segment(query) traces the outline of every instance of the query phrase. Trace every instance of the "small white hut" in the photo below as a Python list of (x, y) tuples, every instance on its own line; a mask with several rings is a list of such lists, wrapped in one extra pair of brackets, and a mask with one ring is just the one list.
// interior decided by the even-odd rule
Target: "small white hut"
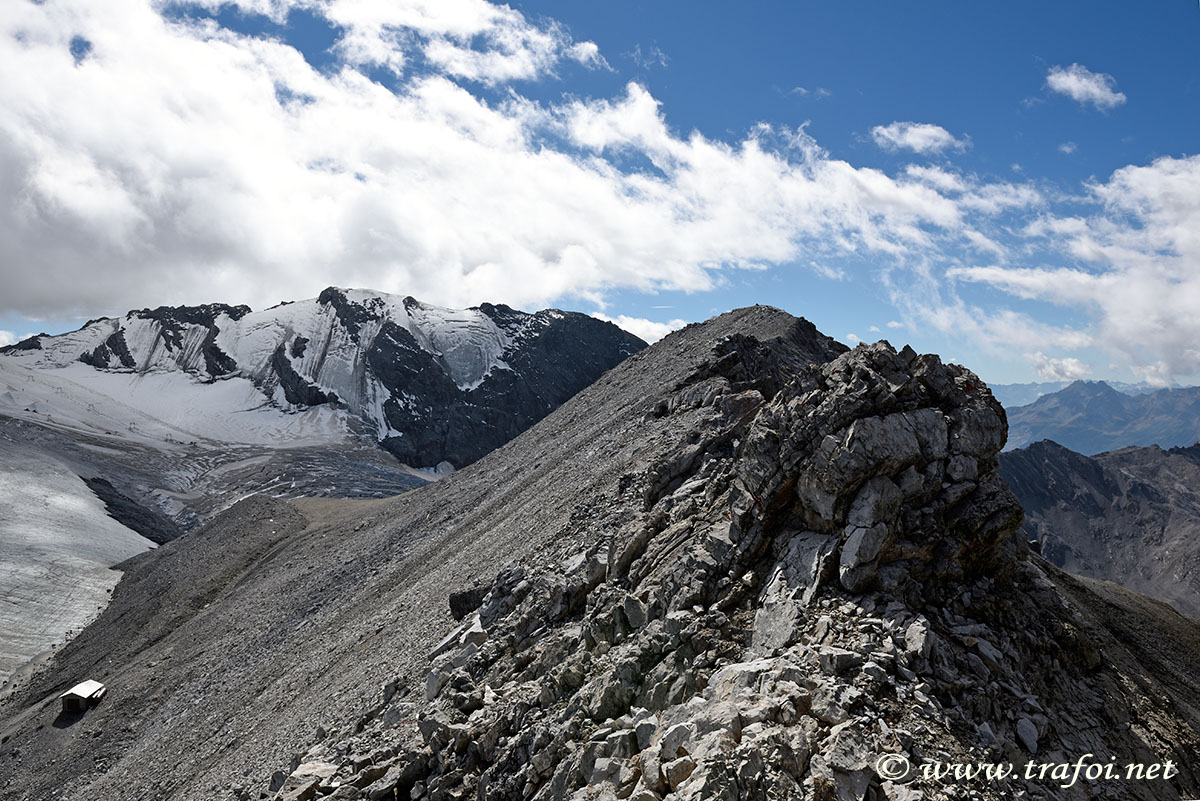
[(60, 696), (62, 704), (62, 711), (67, 712), (83, 711), (99, 702), (107, 692), (106, 685), (94, 680), (86, 680), (69, 689)]

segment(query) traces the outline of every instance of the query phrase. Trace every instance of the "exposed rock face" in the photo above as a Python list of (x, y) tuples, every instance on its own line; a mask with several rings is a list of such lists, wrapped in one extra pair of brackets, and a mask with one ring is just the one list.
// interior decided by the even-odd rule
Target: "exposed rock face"
[[(1013, 538), (1022, 510), (997, 474), (997, 455), (1005, 439), (1004, 412), (977, 378), (961, 368), (880, 343), (802, 371), (774, 396), (713, 378), (675, 388), (666, 408), (710, 407), (696, 440), (624, 486), (642, 509), (611, 536), (557, 570), (513, 567), (500, 574), (477, 614), (436, 648), (423, 702), (415, 706), (418, 736), (368, 771), (346, 765), (323, 785), (348, 797), (476, 798), (906, 799), (962, 790), (920, 776), (880, 776), (879, 759), (893, 753), (918, 764), (935, 758), (1021, 762), (1052, 747), (1056, 753), (1143, 753), (1147, 743), (1111, 724), (1101, 654), (1078, 616)], [(1180, 762), (1195, 748), (1195, 712), (1152, 745)], [(1014, 785), (964, 781), (978, 797), (1010, 798)], [(1151, 785), (1107, 788), (1125, 798), (1151, 798), (1163, 790)], [(322, 744), (304, 758), (340, 759), (337, 750)], [(746, 342), (725, 342), (713, 354), (718, 362)], [(1015, 787), (1045, 794), (1046, 782), (1019, 781)], [(1057, 797), (1093, 798), (1091, 785)], [(1100, 724), (1082, 729), (1074, 722), (1086, 716)], [(363, 748), (354, 737), (340, 748)]]
[(341, 406), (373, 428), (377, 440), (406, 465), (431, 468), (444, 461), (462, 467), (515, 436), (646, 343), (610, 324), (582, 314), (548, 310), (530, 314), (492, 303), (459, 312), (381, 293), (330, 287), (316, 299), (285, 304), (257, 313), (244, 306), (162, 307), (91, 321), (78, 331), (55, 337), (39, 336), (0, 351), (25, 366), (60, 367), (77, 361), (105, 371), (182, 371), (201, 381), (249, 379), (270, 402), (287, 412), (325, 405)]
[(1027, 406), (1009, 409), (1010, 430), (1008, 448), (1018, 448), (1048, 438), (1082, 454), (1093, 454), (1133, 446), (1158, 445), (1162, 447), (1189, 446), (1200, 440), (1200, 387), (1164, 389), (1142, 394), (1124, 394), (1102, 382), (1077, 381), (1059, 391), (1039, 398)]
[(1200, 618), (1200, 446), (1164, 450), (1158, 447), (1128, 448), (1091, 457), (1078, 454), (1049, 440), (1001, 455), (1001, 475), (1012, 488), (1026, 512), (1023, 535), (1040, 543), (1043, 555), (1054, 564), (1076, 574), (1113, 581), (1129, 589), (1166, 601), (1190, 616)]
[[(803, 322), (757, 307), (683, 330), (629, 360), (520, 437), (470, 468), (385, 506), (305, 506), (306, 521), (260, 500), (236, 507), (200, 534), (170, 544), (130, 571), (126, 589), (196, 557), (191, 549), (235, 535), (250, 548), (269, 514), (274, 543), (287, 542), (287, 565), (271, 556), (203, 595), (203, 614), (176, 613), (163, 639), (116, 638), (131, 604), (122, 598), (56, 661), (63, 674), (94, 669), (105, 658), (102, 643), (119, 642), (110, 658), (141, 664), (170, 648), (172, 668), (114, 674), (110, 700), (131, 734), (62, 743), (62, 759), (75, 766), (103, 754), (121, 769), (80, 776), (76, 797), (242, 798), (575, 799), (715, 799), (1188, 798), (1199, 788), (1198, 627), (1111, 588), (1091, 589), (1028, 553), (1017, 535), (1021, 508), (995, 472), (1005, 433), (1004, 412), (972, 372), (881, 343), (847, 351)], [(1174, 761), (1177, 774), (1167, 781), (1094, 781), (1063, 787), (1049, 779), (938, 779), (922, 771), (934, 763), (1070, 761), (1090, 752), (1130, 762)], [(31, 766), (56, 735), (27, 728), (13, 738), (28, 763), (1, 762), (17, 791), (36, 799), (61, 786)], [(128, 698), (141, 681), (154, 679), (168, 696), (150, 704)], [(0, 711), (25, 709), (53, 684), (46, 679)], [(166, 595), (186, 597), (192, 580), (178, 567)], [(138, 610), (138, 626), (157, 626), (167, 607)], [(1142, 650), (1159, 640), (1173, 645), (1151, 660)], [(225, 687), (221, 667), (236, 666), (238, 680)], [(917, 773), (891, 772), (904, 759)]]
[(171, 519), (134, 501), (118, 491), (109, 481), (100, 477), (83, 479), (96, 496), (104, 502), (108, 516), (151, 541), (158, 544), (164, 544), (180, 535), (180, 529)]

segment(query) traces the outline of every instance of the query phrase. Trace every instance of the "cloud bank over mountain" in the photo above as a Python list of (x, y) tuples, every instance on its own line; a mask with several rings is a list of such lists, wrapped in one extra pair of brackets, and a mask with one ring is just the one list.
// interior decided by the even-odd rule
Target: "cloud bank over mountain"
[[(119, 0), (100, 9), (82, 0), (41, 4), (17, 1), (0, 10), (0, 64), (7, 74), (32, 77), (0, 86), (0, 232), (9, 280), (0, 311), (32, 316), (93, 316), (138, 305), (230, 299), (262, 308), (286, 296), (312, 295), (330, 282), (410, 294), (458, 307), (491, 300), (524, 307), (580, 302), (617, 317), (626, 310), (608, 308), (615, 292), (708, 291), (724, 287), (745, 271), (800, 270), (813, 282), (859, 276), (878, 285), (908, 324), (994, 347), (1062, 361), (1082, 347), (1102, 347), (1152, 381), (1200, 370), (1197, 261), (1200, 256), (1200, 159), (1183, 155), (1126, 167), (1071, 194), (1034, 180), (982, 176), (946, 161), (972, 140), (931, 122), (878, 125), (870, 133), (885, 148), (935, 162), (903, 165), (891, 173), (834, 156), (802, 126), (762, 123), (721, 138), (675, 127), (660, 100), (638, 81), (611, 96), (564, 93), (548, 101), (531, 89), (575, 71), (613, 70), (595, 42), (575, 38), (562, 24), (477, 0), (366, 4), (337, 0), (241, 0), (232, 11), (285, 23), (300, 11), (328, 26), (334, 37), (322, 64), (278, 31), (246, 32), (198, 12), (232, 8), (216, 0), (181, 5)], [(1047, 86), (1100, 109), (1124, 101), (1109, 76), (1075, 65), (1050, 71)], [(1084, 311), (1081, 321), (1042, 317), (1022, 302), (1032, 299)], [(985, 286), (994, 303), (977, 300)]]

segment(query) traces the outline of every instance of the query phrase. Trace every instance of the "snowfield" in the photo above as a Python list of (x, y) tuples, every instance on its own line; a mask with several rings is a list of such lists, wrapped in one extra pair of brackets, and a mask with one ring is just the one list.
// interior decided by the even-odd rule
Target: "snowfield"
[[(345, 433), (347, 413), (373, 422), (378, 440), (400, 434), (389, 426), (382, 406), (394, 394), (366, 370), (366, 356), (383, 327), (391, 323), (407, 331), (420, 349), (430, 354), (463, 393), (477, 389), (493, 371), (511, 369), (503, 356), (535, 321), (531, 315), (506, 331), (480, 309), (452, 310), (389, 294), (350, 289), (336, 291), (336, 301), (351, 304), (348, 315), (334, 303), (309, 299), (254, 312), (241, 307), (212, 307), (209, 318), (215, 335), (209, 344), (210, 326), (185, 312), (183, 321), (145, 318), (137, 310), (122, 317), (94, 320), (74, 333), (37, 337), (37, 348), (7, 351), (0, 360), (0, 413), (60, 426), (80, 428), (146, 443), (172, 443), (200, 438), (222, 443), (301, 447), (336, 442)], [(279, 359), (308, 385), (335, 396), (345, 406), (340, 410), (289, 404), (279, 383)], [(233, 371), (212, 383), (210, 358), (213, 345), (232, 360)], [(80, 361), (82, 355), (95, 353), (91, 366)]]
[(287, 412), (271, 404), (250, 380), (238, 377), (207, 383), (179, 370), (165, 370), (146, 373), (102, 371), (76, 361), (63, 366), (31, 368), (12, 358), (0, 358), (0, 413), (53, 427), (172, 450), (197, 439), (227, 445), (259, 445), (281, 448), (329, 445), (347, 441), (349, 426), (346, 411), (325, 406)]
[(64, 640), (92, 620), (107, 603), (108, 596), (121, 574), (111, 566), (153, 547), (153, 543), (107, 516), (103, 502), (66, 465), (46, 455), (6, 443), (0, 454), (0, 633), (0, 684), (23, 663)]

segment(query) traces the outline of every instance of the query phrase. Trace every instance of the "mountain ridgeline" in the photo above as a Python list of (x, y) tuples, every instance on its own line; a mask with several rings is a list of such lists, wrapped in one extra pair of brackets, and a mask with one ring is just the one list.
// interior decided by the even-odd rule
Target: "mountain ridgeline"
[(1000, 474), (1014, 492), (1026, 513), (1022, 531), (1028, 539), (1039, 541), (1044, 557), (1071, 573), (1115, 582), (1127, 588), (1167, 602), (1194, 618), (1200, 618), (1200, 446), (1164, 450), (1156, 446), (1125, 448), (1088, 457), (1046, 440), (1000, 455)]
[[(755, 306), (687, 327), (626, 360), (512, 441), (441, 481), (387, 500), (249, 498), (182, 538), (130, 561), (105, 613), (0, 703), (0, 799), (400, 799), (711, 801), (914, 801), (939, 798), (1176, 801), (1200, 794), (1200, 626), (1160, 604), (1105, 583), (1073, 578), (1026, 549), (1020, 505), (997, 474), (1006, 427), (1004, 410), (970, 370), (882, 342), (850, 350), (782, 311)], [(1024, 774), (1026, 762), (1065, 763), (1084, 756), (1161, 766), (1154, 779), (1104, 776), (1072, 783)], [(81, 719), (59, 714), (56, 694), (85, 677), (108, 683), (109, 696)], [(1011, 762), (1020, 773), (1002, 782), (981, 773), (946, 780), (923, 766)]]
[[(998, 401), (1008, 410), (1031, 404), (1041, 397), (1061, 391), (1071, 385), (1073, 381), (1052, 381), (1048, 382), (1040, 382), (1005, 384), (990, 383), (989, 387)], [(1117, 381), (1105, 381), (1107, 385), (1129, 396), (1148, 394), (1163, 388), (1143, 382), (1133, 383)]]
[(371, 429), (382, 446), (407, 465), (430, 468), (444, 461), (461, 468), (527, 428), (621, 360), (645, 347), (645, 343), (611, 324), (582, 314), (552, 310), (527, 313), (491, 303), (459, 312), (380, 293), (330, 287), (313, 300), (283, 304), (257, 313), (244, 306), (159, 307), (92, 321), (70, 335), (34, 337), (0, 351), (26, 367), (61, 367), (77, 361), (103, 371), (145, 373), (180, 371), (207, 383), (248, 378), (261, 393), (265, 402), (290, 411), (326, 406), (344, 409)]
[(1057, 392), (1044, 395), (1028, 405), (1009, 409), (1009, 449), (1019, 448), (1044, 439), (1052, 440), (1078, 453), (1093, 454), (1131, 446), (1157, 445), (1164, 448), (1195, 445), (1200, 438), (1200, 387), (1170, 388), (1136, 395), (1121, 393), (1104, 382), (1077, 381)]

